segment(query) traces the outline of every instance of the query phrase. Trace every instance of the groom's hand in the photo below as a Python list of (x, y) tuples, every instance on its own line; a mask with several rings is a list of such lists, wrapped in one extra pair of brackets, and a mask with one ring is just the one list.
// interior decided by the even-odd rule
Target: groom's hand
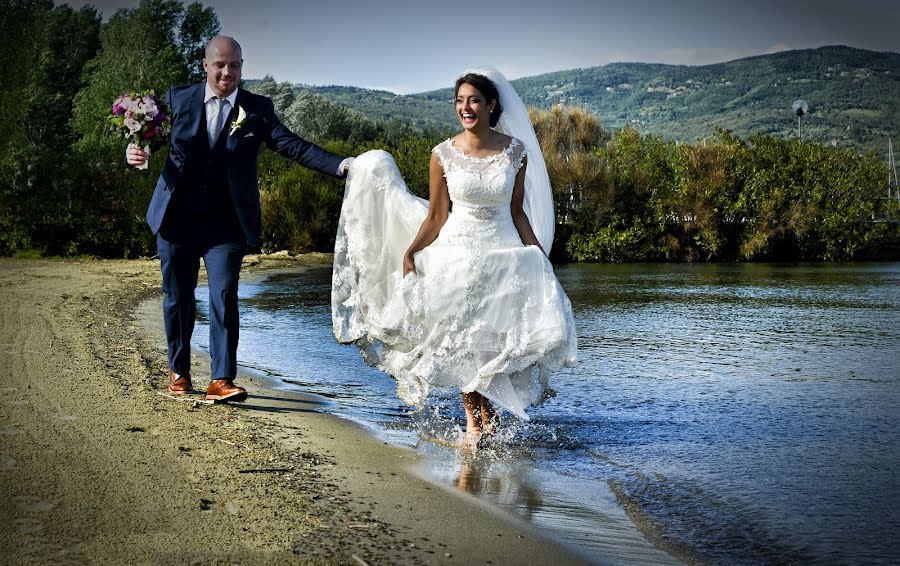
[(355, 158), (353, 157), (346, 157), (339, 165), (338, 170), (338, 174), (341, 178), (346, 177), (350, 167)]
[(130, 143), (126, 151), (126, 162), (131, 166), (138, 166), (142, 165), (148, 161), (149, 157), (148, 153), (135, 144)]

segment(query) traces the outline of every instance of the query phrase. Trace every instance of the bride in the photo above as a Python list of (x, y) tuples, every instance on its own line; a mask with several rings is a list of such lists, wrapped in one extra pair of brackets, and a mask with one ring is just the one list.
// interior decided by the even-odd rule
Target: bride
[(350, 167), (336, 240), (332, 289), (333, 333), (341, 343), (356, 342), (367, 362), (396, 378), (398, 395), (407, 403), (422, 406), (432, 388), (460, 389), (467, 422), (462, 444), (474, 445), (497, 426), (495, 405), (527, 421), (526, 406), (536, 406), (554, 394), (547, 381), (551, 371), (576, 362), (576, 336), (570, 302), (558, 282), (547, 257), (553, 240), (554, 214), (550, 184), (538, 143), (522, 101), (499, 71), (487, 67), (461, 76), (456, 83), (455, 109), (464, 132), (434, 147), (430, 163), (430, 198), (427, 202), (409, 192), (390, 154), (373, 150), (358, 157)]

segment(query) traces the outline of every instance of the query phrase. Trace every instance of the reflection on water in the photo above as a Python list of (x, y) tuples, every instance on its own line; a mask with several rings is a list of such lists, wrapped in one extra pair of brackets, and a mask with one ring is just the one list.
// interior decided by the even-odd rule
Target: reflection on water
[[(900, 263), (823, 265), (582, 265), (558, 267), (557, 272), (572, 301), (579, 333), (580, 366), (557, 373), (552, 382), (559, 395), (531, 413), (529, 424), (507, 417), (501, 431), (502, 441), (472, 457), (450, 446), (462, 421), (458, 391), (436, 398), (432, 411), (411, 414), (396, 398), (393, 380), (363, 364), (355, 348), (336, 345), (331, 335), (329, 299), (330, 269), (314, 269), (241, 287), (242, 333), (239, 360), (335, 400), (330, 410), (365, 423), (390, 440), (416, 446), (428, 453), (428, 474), (495, 504), (596, 556), (632, 563), (653, 563), (666, 559), (644, 539), (685, 560), (721, 563), (890, 563), (900, 561), (896, 532), (900, 531), (900, 481), (895, 469), (900, 448), (900, 356)], [(206, 345), (202, 328), (196, 343)]]
[(605, 483), (557, 473), (543, 467), (534, 454), (525, 449), (512, 447), (502, 442), (494, 442), (479, 450), (457, 449), (440, 442), (423, 442), (418, 449), (427, 455), (422, 472), (425, 476), (445, 483), (529, 522), (540, 531), (553, 535), (595, 562), (617, 564), (677, 564), (677, 560), (655, 547), (636, 529), (632, 520), (617, 502), (614, 494)]
[(455, 484), (459, 489), (475, 495), (489, 496), (504, 506), (515, 507), (519, 514), (530, 520), (542, 507), (541, 491), (538, 486), (529, 484), (526, 480), (522, 466), (515, 465), (516, 460), (500, 460), (485, 456), (471, 450), (460, 450), (459, 455), (459, 472)]

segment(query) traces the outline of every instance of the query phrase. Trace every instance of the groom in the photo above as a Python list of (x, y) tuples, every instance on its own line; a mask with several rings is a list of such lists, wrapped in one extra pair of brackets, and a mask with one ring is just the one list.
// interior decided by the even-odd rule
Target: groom
[[(175, 395), (192, 391), (190, 372), (190, 341), (195, 319), (194, 291), (198, 281), (199, 259), (203, 258), (208, 277), (210, 330), (211, 378), (206, 399), (219, 402), (246, 400), (247, 390), (233, 384), (237, 369), (236, 353), (239, 333), (238, 304), (238, 283), (242, 260), (249, 244), (257, 243), (261, 235), (261, 214), (257, 170), (258, 155), (261, 143), (304, 166), (338, 178), (345, 177), (351, 158), (343, 159), (293, 134), (277, 119), (271, 99), (239, 89), (243, 59), (240, 45), (232, 37), (218, 36), (208, 43), (202, 63), (208, 79), (202, 84), (172, 87), (166, 95), (171, 110), (172, 128), (168, 156), (149, 205), (146, 220), (156, 236), (162, 275), (164, 325), (168, 340), (169, 391)], [(132, 167), (145, 163), (150, 156), (134, 144), (127, 149), (126, 160)]]

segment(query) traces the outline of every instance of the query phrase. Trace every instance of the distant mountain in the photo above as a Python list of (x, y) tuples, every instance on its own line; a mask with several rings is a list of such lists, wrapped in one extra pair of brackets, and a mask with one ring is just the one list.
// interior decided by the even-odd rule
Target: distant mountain
[[(430, 93), (411, 95), (399, 95), (392, 92), (345, 86), (319, 86), (295, 85), (295, 92), (307, 92), (346, 106), (362, 113), (373, 120), (384, 122), (399, 120), (407, 122), (419, 129), (456, 130), (458, 126), (451, 100), (452, 96), (452, 89)], [(441, 93), (439, 99), (434, 93)]]
[[(631, 125), (643, 133), (659, 134), (668, 139), (691, 141), (709, 136), (716, 127), (728, 129), (743, 137), (756, 132), (784, 137), (797, 135), (797, 119), (790, 106), (799, 97), (807, 101), (811, 110), (803, 119), (803, 138), (863, 150), (885, 151), (888, 137), (900, 144), (900, 53), (871, 51), (841, 46), (788, 51), (711, 65), (693, 66), (637, 63), (616, 63), (595, 67), (554, 72), (511, 81), (526, 103), (545, 109), (557, 104), (584, 106), (599, 116), (609, 130)], [(376, 120), (401, 119), (419, 127), (458, 128), (451, 102), (451, 88), (404, 96), (388, 92), (349, 87), (300, 87), (357, 110)]]

